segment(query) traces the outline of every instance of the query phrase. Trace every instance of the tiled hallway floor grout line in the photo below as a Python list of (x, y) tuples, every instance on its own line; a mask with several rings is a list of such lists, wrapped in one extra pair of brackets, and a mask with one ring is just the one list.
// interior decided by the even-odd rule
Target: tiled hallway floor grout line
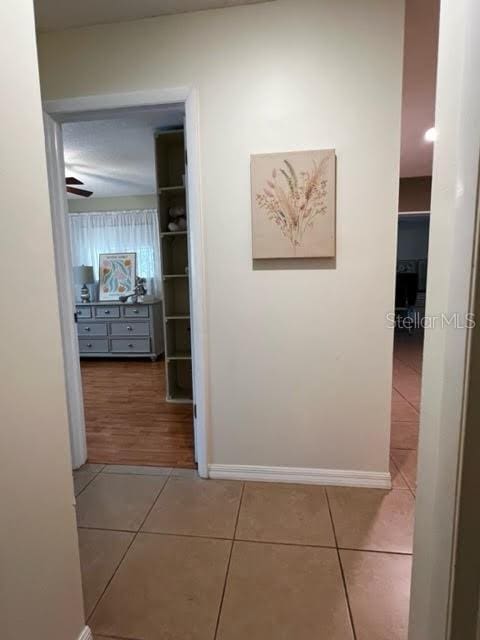
[(217, 639), (220, 621), (226, 589), (229, 573), (231, 560), (233, 552), (233, 548), (235, 543), (236, 533), (237, 528), (244, 495), (245, 487), (245, 482), (242, 482), (242, 486), (240, 498), (233, 532), (233, 536), (231, 542), (229, 557), (228, 558), (225, 576), (222, 592), (220, 600), (218, 612), (213, 640)]
[[(127, 533), (134, 533), (130, 543), (127, 547), (115, 569), (98, 599), (92, 611), (88, 617), (87, 624), (89, 624), (103, 597), (117, 573), (119, 569), (141, 530), (167, 484), (170, 477), (168, 477), (159, 491), (151, 506), (148, 510), (140, 525), (139, 529), (135, 532), (130, 531)], [(137, 640), (135, 639), (127, 639), (130, 640)]]
[(340, 551), (338, 547), (338, 542), (329, 498), (327, 489), (325, 488), (324, 490), (332, 528), (337, 556), (344, 589), (349, 618), (352, 630), (353, 640), (357, 640), (357, 638), (348, 592), (347, 586), (344, 573), (343, 566), (341, 560)]
[[(416, 501), (416, 496), (405, 476), (398, 465), (396, 463), (392, 456), (391, 451), (390, 452), (390, 459), (392, 464), (393, 464), (404, 481), (407, 487), (394, 487), (392, 486), (391, 490), (398, 490), (409, 491), (414, 499)], [(410, 449), (398, 449), (404, 451), (417, 451)]]
[[(96, 478), (102, 472), (106, 465), (104, 465), (101, 469), (95, 472), (90, 472), (86, 471), (86, 473), (91, 473), (94, 475), (93, 476), (87, 483), (78, 493), (74, 495), (75, 501), (76, 503), (76, 500), (85, 490)], [(81, 471), (81, 467), (78, 469), (74, 470), (75, 472), (80, 471)], [(74, 477), (72, 474), (72, 478)]]
[[(414, 409), (418, 416), (419, 418), (420, 413), (419, 409), (413, 404), (410, 401), (400, 390), (395, 387), (395, 382), (394, 384), (393, 382), (392, 387), (408, 404)], [(421, 386), (421, 381), (420, 384)]]
[[(271, 545), (291, 547), (299, 547), (313, 549), (338, 549), (342, 551), (355, 551), (367, 553), (373, 553), (403, 556), (410, 556), (410, 552), (376, 549), (370, 549), (338, 546), (337, 543), (333, 545), (308, 544), (296, 542), (281, 542), (274, 540), (261, 540), (245, 538), (228, 538), (209, 535), (191, 534), (187, 534), (175, 532), (140, 530), (138, 532), (131, 530), (105, 528), (80, 526), (79, 530), (107, 531), (114, 533), (124, 533), (136, 535), (138, 533), (155, 536), (174, 537), (197, 539), (217, 540), (228, 542), (244, 542), (262, 545)], [(408, 488), (399, 488), (395, 491), (401, 491), (412, 493)]]

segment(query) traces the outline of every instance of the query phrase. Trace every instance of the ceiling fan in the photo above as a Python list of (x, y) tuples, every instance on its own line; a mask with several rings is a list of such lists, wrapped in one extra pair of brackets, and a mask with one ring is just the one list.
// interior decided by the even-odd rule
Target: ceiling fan
[(84, 183), (74, 177), (65, 177), (66, 190), (67, 192), (73, 194), (85, 197), (90, 197), (93, 192), (85, 189), (80, 189), (76, 187), (70, 185), (83, 185)]

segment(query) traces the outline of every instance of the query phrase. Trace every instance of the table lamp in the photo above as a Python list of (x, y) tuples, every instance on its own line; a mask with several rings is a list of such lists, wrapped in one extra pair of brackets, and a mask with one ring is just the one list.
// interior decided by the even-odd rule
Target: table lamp
[(87, 303), (90, 302), (90, 293), (87, 284), (94, 284), (94, 274), (92, 266), (87, 266), (83, 265), (74, 267), (73, 266), (74, 280), (75, 285), (82, 285), (81, 290), (81, 294), (80, 296), (83, 303)]

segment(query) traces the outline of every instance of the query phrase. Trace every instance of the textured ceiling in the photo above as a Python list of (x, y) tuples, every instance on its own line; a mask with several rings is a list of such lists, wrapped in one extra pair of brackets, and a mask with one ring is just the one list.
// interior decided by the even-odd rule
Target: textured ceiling
[(439, 0), (407, 0), (406, 5), (402, 115), (401, 163), (400, 172), (402, 177), (424, 176), (432, 174), (433, 143), (424, 141), (424, 132), (434, 126), (435, 97), (439, 15)]
[(253, 4), (272, 0), (35, 0), (35, 10), (37, 27), (39, 31), (50, 31), (106, 23), (112, 23), (178, 13), (182, 13), (208, 9), (213, 9), (241, 5)]
[[(155, 194), (154, 143), (154, 132), (157, 128), (183, 126), (183, 111), (178, 107), (157, 111), (149, 111), (118, 119), (63, 124), (64, 153), (66, 168), (66, 176), (76, 177), (84, 183), (84, 188), (94, 192), (92, 197), (105, 197)], [(69, 194), (68, 198), (77, 198), (80, 196), (73, 196)]]

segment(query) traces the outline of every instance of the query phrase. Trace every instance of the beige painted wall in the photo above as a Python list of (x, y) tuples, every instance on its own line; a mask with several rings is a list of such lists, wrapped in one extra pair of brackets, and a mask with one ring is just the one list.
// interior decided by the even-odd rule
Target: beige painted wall
[[(397, 212), (403, 26), (403, 1), (374, 0), (281, 0), (271, 3), (66, 31), (40, 35), (39, 46), (43, 96), (49, 99), (191, 85), (199, 88), (203, 203), (206, 222), (206, 264), (211, 403), (212, 463), (388, 471), (388, 461), (392, 352), (392, 336), (384, 316), (392, 309), (396, 239), (396, 216), (384, 212)], [(249, 154), (333, 147), (337, 149), (337, 264), (293, 263), (255, 270), (252, 265), (249, 172)]]
[(3, 640), (77, 640), (84, 625), (68, 434), (66, 403), (47, 182), (43, 130), (32, 5), (31, 0), (3, 0), (0, 4), (0, 57), (2, 61), (0, 115), (2, 134), (0, 149), (0, 241), (2, 261), (0, 284), (4, 312), (0, 314), (0, 332), (4, 337), (0, 351), (0, 512), (0, 635)]
[(139, 209), (157, 208), (157, 201), (155, 195), (142, 195), (138, 196), (127, 196), (109, 197), (93, 198), (71, 199), (68, 200), (68, 208), (70, 212), (85, 212), (118, 211)]

